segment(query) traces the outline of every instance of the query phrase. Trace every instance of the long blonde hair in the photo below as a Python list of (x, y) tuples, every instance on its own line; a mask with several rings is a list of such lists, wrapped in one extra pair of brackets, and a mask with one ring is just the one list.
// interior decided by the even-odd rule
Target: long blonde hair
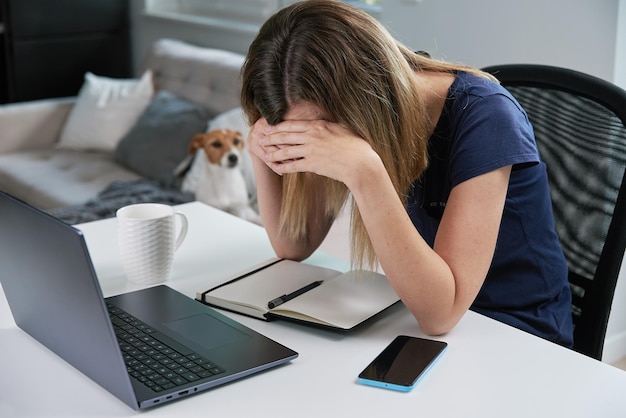
[[(250, 47), (242, 71), (243, 86), (241, 96), (242, 106), (250, 124), (263, 117), (271, 124), (280, 123), (291, 105), (306, 102), (317, 106), (329, 120), (346, 126), (370, 144), (379, 155), (402, 202), (413, 183), (427, 167), (428, 115), (415, 86), (415, 71), (429, 71), (446, 72), (467, 71), (487, 77), (484, 73), (473, 68), (439, 61), (414, 53), (391, 37), (387, 30), (367, 13), (345, 3), (329, 0), (307, 0), (281, 9), (265, 23)], [(307, 173), (283, 175), (283, 197), (280, 218), (281, 232), (294, 239), (306, 237), (307, 231), (306, 214), (314, 199), (316, 190), (323, 190), (327, 216), (335, 218), (346, 202), (349, 192), (344, 184), (328, 178)], [(352, 212), (352, 263), (359, 267), (373, 267), (376, 263), (376, 256), (356, 204)], [(311, 188), (306, 176), (316, 176), (315, 185)]]

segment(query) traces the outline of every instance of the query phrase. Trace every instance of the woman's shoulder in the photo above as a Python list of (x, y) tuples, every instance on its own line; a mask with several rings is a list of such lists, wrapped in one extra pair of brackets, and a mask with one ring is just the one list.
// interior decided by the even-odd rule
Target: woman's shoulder
[(520, 111), (525, 114), (521, 106), (510, 92), (498, 83), (490, 79), (462, 71), (457, 73), (456, 77), (449, 90), (449, 99), (458, 107), (462, 110), (467, 110), (478, 103), (483, 112), (487, 106), (497, 113), (508, 110), (517, 113)]
[(461, 71), (456, 74), (456, 77), (450, 88), (450, 95), (470, 95), (480, 97), (484, 97), (492, 95), (503, 95), (510, 96), (510, 93), (501, 85), (491, 79), (472, 74), (464, 71)]

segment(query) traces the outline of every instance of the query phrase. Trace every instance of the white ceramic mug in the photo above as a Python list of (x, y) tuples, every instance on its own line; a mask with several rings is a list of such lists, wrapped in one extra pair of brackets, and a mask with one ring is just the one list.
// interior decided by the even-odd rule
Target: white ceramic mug
[[(171, 271), (174, 254), (186, 237), (188, 226), (188, 220), (184, 214), (165, 204), (149, 203), (142, 203), (122, 207), (117, 211), (118, 231), (120, 253), (125, 273), (130, 281), (142, 284), (152, 284), (164, 282), (169, 279)], [(177, 235), (175, 218), (179, 218), (180, 227)]]

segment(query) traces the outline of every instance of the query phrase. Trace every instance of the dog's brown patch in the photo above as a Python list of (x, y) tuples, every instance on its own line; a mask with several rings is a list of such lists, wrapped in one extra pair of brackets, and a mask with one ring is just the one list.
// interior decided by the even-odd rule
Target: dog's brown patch
[(203, 148), (209, 162), (219, 165), (222, 157), (234, 148), (240, 151), (243, 149), (244, 143), (242, 134), (238, 131), (227, 129), (216, 129), (203, 134), (195, 135), (192, 139), (190, 145), (190, 153), (194, 153), (199, 149)]

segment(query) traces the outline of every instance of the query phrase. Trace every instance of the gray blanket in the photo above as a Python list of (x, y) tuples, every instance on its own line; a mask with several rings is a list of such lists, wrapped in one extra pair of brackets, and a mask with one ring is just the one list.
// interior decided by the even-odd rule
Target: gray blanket
[(70, 224), (75, 224), (93, 221), (106, 218), (114, 217), (117, 210), (124, 206), (137, 203), (161, 203), (173, 205), (194, 201), (196, 197), (191, 193), (184, 193), (177, 189), (149, 180), (139, 180), (127, 182), (113, 182), (95, 198), (85, 203), (52, 210), (48, 213)]

